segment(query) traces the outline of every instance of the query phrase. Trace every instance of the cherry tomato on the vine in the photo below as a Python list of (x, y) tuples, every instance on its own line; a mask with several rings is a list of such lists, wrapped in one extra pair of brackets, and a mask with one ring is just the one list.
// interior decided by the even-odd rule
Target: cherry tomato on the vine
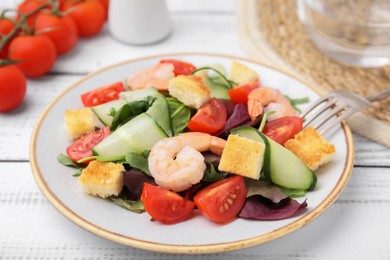
[[(18, 5), (17, 9), (18, 13), (23, 14), (27, 14), (33, 11), (38, 8), (42, 5), (47, 3), (49, 1), (47, 0), (25, 0)], [(31, 16), (27, 19), (27, 25), (31, 28), (33, 28), (35, 22), (36, 16), (37, 18), (38, 13)], [(18, 14), (17, 20), (21, 19), (20, 18)], [(50, 7), (47, 7), (47, 9), (50, 9)]]
[[(13, 21), (11, 19), (5, 18), (0, 18), (0, 34), (3, 35), (7, 35), (11, 32), (15, 25)], [(4, 46), (4, 47), (0, 52), (0, 59), (5, 58), (7, 57), (8, 51), (9, 43)]]
[(53, 42), (56, 48), (58, 55), (64, 54), (72, 49), (76, 45), (78, 37), (78, 33), (76, 24), (73, 19), (68, 15), (61, 16), (57, 16), (50, 13), (42, 12), (38, 14), (35, 23), (35, 30), (39, 33), (47, 35)]
[(5, 112), (10, 111), (16, 108), (21, 104), (24, 99), (26, 91), (26, 79), (23, 73), (14, 65), (5, 65), (0, 67), (0, 112)]
[(54, 44), (48, 36), (44, 35), (21, 35), (14, 38), (11, 42), (9, 48), (9, 56), (10, 60), (22, 60), (15, 65), (20, 68), (25, 75), (32, 78), (41, 76), (47, 73), (51, 69), (54, 64), (56, 60), (56, 49)]
[(96, 35), (100, 32), (103, 27), (104, 23), (106, 19), (106, 15), (107, 11), (101, 1), (94, 1), (92, 0), (79, 2), (79, 1), (70, 0), (65, 2), (62, 6), (63, 11), (69, 11), (69, 15), (73, 18), (77, 26), (79, 37), (90, 37)]

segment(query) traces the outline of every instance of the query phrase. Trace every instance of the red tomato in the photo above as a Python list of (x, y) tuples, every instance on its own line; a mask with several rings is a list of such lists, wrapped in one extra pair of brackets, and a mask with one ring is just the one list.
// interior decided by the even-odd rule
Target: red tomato
[(228, 90), (228, 94), (233, 103), (239, 104), (237, 103), (242, 103), (246, 104), (248, 101), (248, 96), (250, 92), (254, 89), (259, 87), (260, 86), (259, 81), (258, 79), (251, 82), (246, 83), (238, 85), (233, 88)]
[(26, 90), (26, 79), (23, 73), (14, 65), (0, 66), (0, 112), (4, 112), (12, 110), (18, 107), (22, 102), (25, 96)]
[[(91, 156), (93, 156), (92, 149), (95, 146), (108, 136), (110, 135), (110, 129), (107, 125), (106, 127), (102, 128), (97, 131), (87, 134), (83, 136), (67, 147), (66, 152), (69, 157), (74, 161), (76, 162), (81, 159)], [(90, 162), (86, 162), (84, 163), (88, 163)]]
[(45, 35), (24, 35), (15, 37), (11, 42), (9, 48), (9, 58), (12, 60), (22, 60), (22, 62), (17, 63), (16, 66), (18, 66), (27, 77), (38, 77), (43, 75), (50, 71), (56, 60), (56, 51), (54, 43)]
[(117, 100), (119, 97), (119, 93), (123, 91), (124, 91), (124, 86), (122, 82), (118, 82), (113, 84), (105, 86), (99, 88), (83, 94), (81, 96), (82, 103), (87, 107), (95, 106), (101, 104), (114, 100)]
[(165, 224), (172, 224), (180, 222), (185, 220), (189, 218), (192, 211), (195, 205), (191, 200), (186, 200), (178, 194), (172, 191), (166, 190), (160, 187), (152, 185), (148, 183), (144, 183), (144, 184), (141, 196), (141, 200), (143, 204), (145, 209), (153, 219)]
[(35, 28), (37, 32), (42, 31), (42, 33), (48, 36), (53, 42), (56, 48), (58, 55), (64, 54), (72, 49), (76, 45), (78, 37), (77, 27), (75, 22), (73, 20), (69, 15), (61, 16), (57, 16), (50, 13), (42, 12), (38, 14), (35, 24)]
[[(3, 35), (7, 35), (11, 32), (15, 25), (14, 23), (11, 19), (5, 18), (0, 18), (0, 34)], [(9, 43), (4, 46), (4, 47), (0, 52), (0, 59), (6, 58), (8, 54), (8, 51)]]
[(70, 10), (69, 15), (73, 18), (76, 23), (77, 29), (78, 29), (78, 33), (80, 37), (90, 37), (98, 34), (101, 30), (104, 24), (106, 17), (106, 9), (101, 1), (93, 1), (91, 0), (89, 1), (80, 2), (76, 1), (68, 1), (63, 4), (62, 8), (65, 12), (65, 10)]
[[(48, 2), (46, 1), (48, 0), (25, 0), (18, 5), (17, 9), (19, 13), (23, 14), (27, 14), (33, 11), (38, 8), (42, 5)], [(27, 19), (27, 23), (30, 28), (31, 28), (34, 26), (34, 22), (38, 14), (34, 14)], [(21, 17), (17, 17), (17, 20), (21, 19), (19, 18)], [(50, 9), (50, 7), (47, 7), (47, 9)]]
[(211, 220), (218, 223), (226, 223), (234, 220), (240, 211), (245, 201), (247, 190), (243, 176), (234, 175), (236, 176), (231, 177), (215, 182), (198, 192), (194, 197), (195, 204), (204, 215)]
[(262, 132), (273, 140), (277, 142), (282, 145), (289, 139), (293, 138), (296, 134), (302, 130), (303, 120), (302, 118), (298, 117), (291, 116), (289, 117), (282, 117), (266, 123), (264, 127)]
[(227, 117), (226, 108), (219, 100), (215, 98), (211, 98), (206, 104), (204, 104), (190, 120), (188, 123), (187, 128), (194, 132), (202, 132), (211, 134), (215, 133), (223, 128), (226, 122)]
[(167, 59), (165, 60), (161, 60), (160, 63), (169, 63), (173, 65), (174, 67), (174, 72), (175, 76), (182, 75), (190, 75), (196, 68), (195, 66), (189, 63), (184, 62), (179, 60), (171, 59)]

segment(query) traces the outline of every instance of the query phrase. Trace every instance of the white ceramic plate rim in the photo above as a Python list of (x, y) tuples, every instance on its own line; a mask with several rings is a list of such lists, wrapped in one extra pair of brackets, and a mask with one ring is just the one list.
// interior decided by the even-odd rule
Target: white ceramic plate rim
[(123, 235), (101, 227), (80, 216), (77, 212), (70, 209), (53, 191), (46, 181), (42, 168), (38, 161), (37, 139), (42, 129), (42, 125), (51, 109), (53, 109), (61, 98), (84, 81), (90, 78), (95, 77), (107, 70), (125, 65), (131, 63), (153, 59), (160, 59), (172, 57), (179, 58), (182, 56), (196, 56), (207, 58), (212, 62), (213, 57), (248, 62), (277, 71), (290, 77), (300, 82), (312, 90), (318, 93), (316, 89), (300, 79), (280, 69), (249, 59), (228, 55), (224, 55), (204, 53), (171, 53), (144, 57), (135, 59), (112, 65), (97, 71), (86, 76), (68, 88), (57, 97), (45, 110), (40, 117), (34, 130), (32, 135), (30, 147), (30, 162), (33, 174), (39, 188), (53, 206), (62, 214), (76, 224), (89, 231), (99, 236), (118, 243), (147, 250), (160, 252), (193, 254), (204, 253), (213, 253), (246, 248), (268, 242), (286, 235), (300, 228), (309, 223), (324, 212), (338, 197), (346, 185), (352, 172), (354, 157), (354, 146), (351, 132), (349, 128), (346, 124), (342, 124), (342, 129), (344, 136), (347, 150), (343, 169), (336, 184), (331, 190), (328, 196), (311, 210), (294, 220), (293, 222), (267, 233), (244, 239), (239, 239), (235, 241), (209, 244), (197, 244), (191, 245), (183, 244), (169, 244), (139, 239)]

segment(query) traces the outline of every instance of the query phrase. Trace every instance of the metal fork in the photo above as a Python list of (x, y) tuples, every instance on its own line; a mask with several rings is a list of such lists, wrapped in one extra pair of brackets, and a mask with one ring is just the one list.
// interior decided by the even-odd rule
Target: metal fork
[(325, 134), (332, 129), (342, 121), (346, 119), (355, 113), (363, 109), (371, 106), (373, 101), (378, 101), (390, 96), (390, 88), (388, 90), (370, 97), (364, 97), (352, 92), (344, 90), (338, 90), (332, 91), (317, 100), (306, 109), (300, 116), (305, 119), (303, 127), (306, 127), (312, 123), (313, 127), (317, 129), (321, 134)]

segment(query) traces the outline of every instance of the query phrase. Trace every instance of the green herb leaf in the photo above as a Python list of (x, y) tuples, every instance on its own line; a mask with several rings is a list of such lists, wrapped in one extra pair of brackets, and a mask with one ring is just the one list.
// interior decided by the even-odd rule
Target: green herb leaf
[(128, 164), (132, 167), (140, 170), (150, 176), (151, 176), (148, 166), (148, 153), (146, 157), (145, 151), (144, 154), (139, 154), (132, 152), (130, 152), (126, 155), (125, 159)]
[[(215, 68), (206, 66), (207, 67), (201, 67), (192, 72), (192, 74), (194, 74), (199, 71), (204, 70), (211, 70), (213, 71), (221, 77), (227, 84), (228, 89), (230, 89), (237, 85), (236, 83), (232, 81), (227, 79), (221, 72), (216, 69)], [(219, 82), (218, 84), (220, 84)], [(215, 81), (215, 78), (214, 79)]]
[(270, 112), (265, 112), (263, 115), (260, 125), (258, 129), (259, 132), (263, 132), (262, 131), (267, 121), (268, 114), (269, 115), (271, 115), (277, 112), (273, 111), (268, 111)]
[(285, 194), (289, 197), (294, 198), (302, 197), (306, 195), (306, 190), (292, 189), (283, 187), (279, 187), (283, 192)]
[(66, 155), (61, 153), (57, 157), (57, 161), (63, 165), (68, 167), (79, 168), (83, 168), (86, 166), (75, 162)]
[(289, 96), (286, 95), (285, 97), (286, 97), (294, 108), (294, 109), (300, 113), (301, 111), (298, 107), (298, 105), (307, 103), (309, 102), (309, 98), (307, 97), (294, 99), (289, 97)]
[(229, 174), (224, 172), (222, 173), (218, 173), (215, 169), (214, 165), (210, 162), (205, 162), (208, 164), (203, 177), (202, 180), (204, 181), (213, 182), (221, 180), (225, 178), (225, 177)]
[(145, 212), (145, 210), (141, 200), (135, 201), (127, 200), (123, 194), (118, 195), (120, 196), (111, 196), (110, 199), (116, 204), (126, 209), (136, 213), (141, 213)]
[(174, 98), (166, 98), (168, 105), (170, 116), (172, 128), (173, 135), (176, 135), (183, 132), (186, 128), (189, 121), (191, 117), (191, 109), (176, 99)]

